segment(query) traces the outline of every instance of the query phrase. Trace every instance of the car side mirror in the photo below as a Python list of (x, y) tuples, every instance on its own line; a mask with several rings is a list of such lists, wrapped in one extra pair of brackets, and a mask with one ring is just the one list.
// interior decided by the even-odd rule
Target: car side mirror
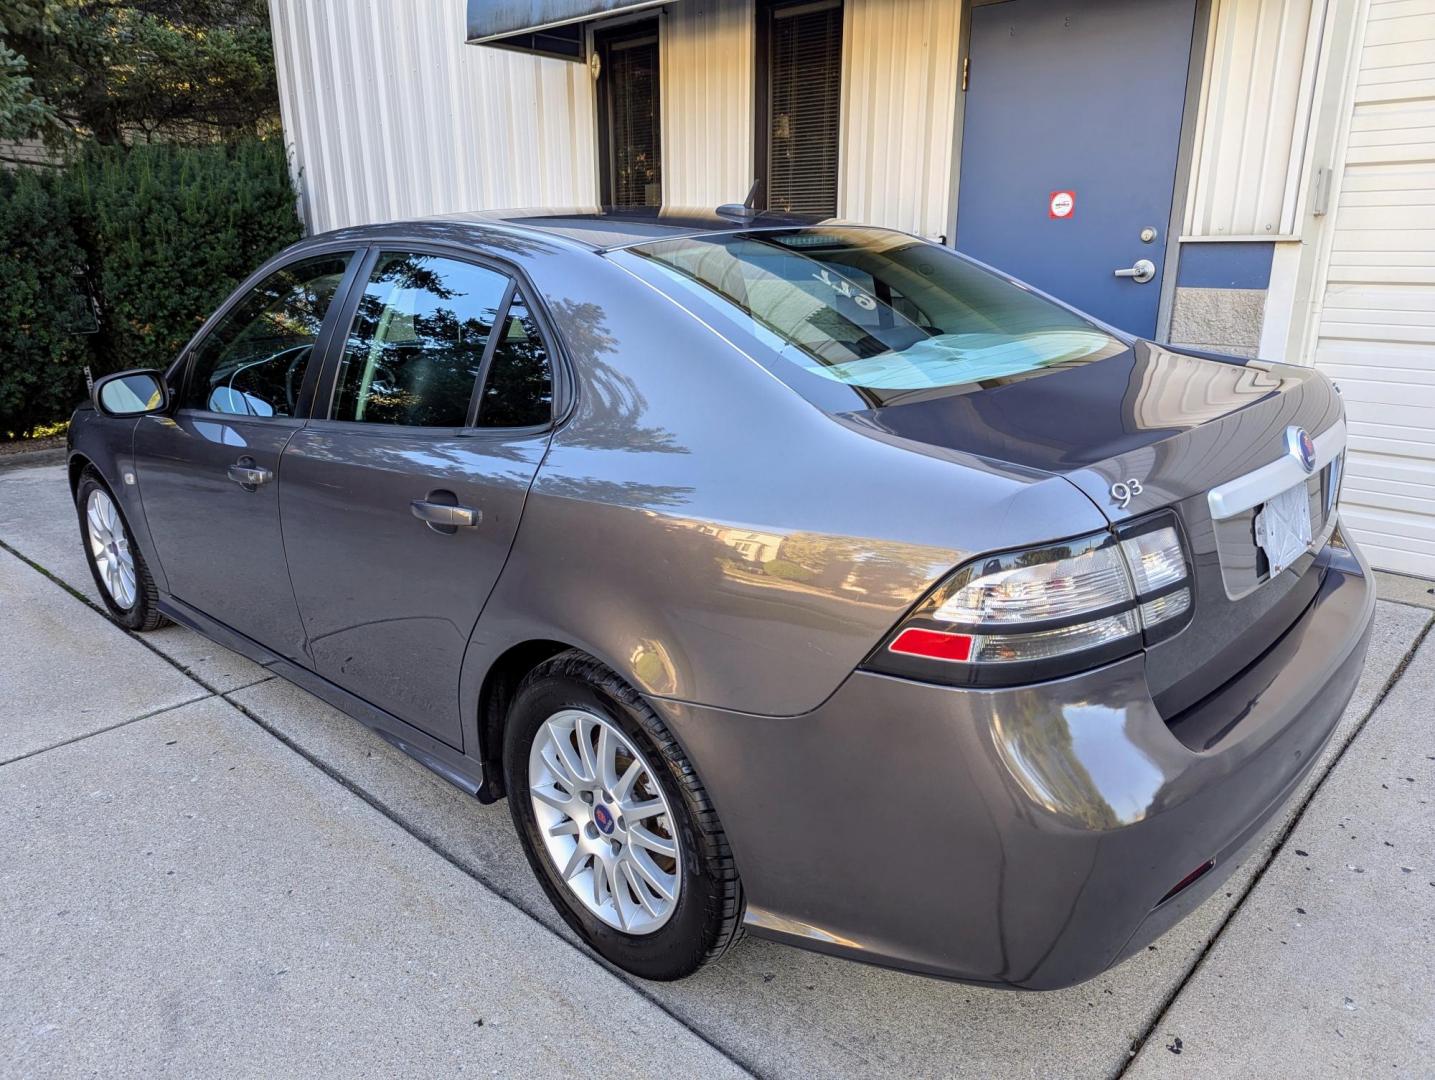
[(95, 382), (91, 398), (97, 410), (108, 416), (123, 418), (140, 416), (163, 412), (169, 407), (169, 388), (161, 372), (142, 369), (111, 374)]

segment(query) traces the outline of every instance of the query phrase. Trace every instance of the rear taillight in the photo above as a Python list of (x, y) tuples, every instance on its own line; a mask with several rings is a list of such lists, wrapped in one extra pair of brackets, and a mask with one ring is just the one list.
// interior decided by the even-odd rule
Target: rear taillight
[(1193, 604), (1190, 563), (1176, 517), (1168, 511), (1122, 527), (1118, 532), (1102, 532), (1047, 546), (980, 557), (960, 567), (926, 597), (869, 658), (866, 667), (886, 673), (966, 685), (1006, 685), (1056, 677), (1118, 659), (1177, 632), (1189, 622)]

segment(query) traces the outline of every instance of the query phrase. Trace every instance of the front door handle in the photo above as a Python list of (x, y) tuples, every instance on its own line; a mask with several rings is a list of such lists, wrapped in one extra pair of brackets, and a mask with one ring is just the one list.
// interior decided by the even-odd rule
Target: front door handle
[(481, 511), (470, 507), (440, 503), (422, 499), (414, 499), (411, 504), (411, 510), (414, 516), (443, 531), (450, 532), (457, 527), (476, 527), (481, 520)]
[(1148, 283), (1155, 278), (1156, 268), (1153, 262), (1148, 259), (1140, 259), (1131, 267), (1114, 270), (1114, 276), (1120, 278), (1129, 278), (1140, 284)]
[(273, 474), (270, 470), (241, 463), (237, 463), (228, 466), (228, 478), (251, 491), (273, 479)]

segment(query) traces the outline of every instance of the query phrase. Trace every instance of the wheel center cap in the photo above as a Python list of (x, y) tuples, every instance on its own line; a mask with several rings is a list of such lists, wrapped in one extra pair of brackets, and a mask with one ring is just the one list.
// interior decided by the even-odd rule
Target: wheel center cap
[(600, 803), (595, 806), (593, 813), (593, 822), (604, 835), (611, 835), (615, 827), (615, 820), (613, 815), (606, 805)]

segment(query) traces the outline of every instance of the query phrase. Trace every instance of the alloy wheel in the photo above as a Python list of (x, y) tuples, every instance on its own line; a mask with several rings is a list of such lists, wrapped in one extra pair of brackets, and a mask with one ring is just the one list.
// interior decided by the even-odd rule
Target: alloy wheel
[(134, 606), (137, 596), (137, 582), (134, 558), (117, 508), (107, 492), (98, 489), (91, 491), (86, 504), (86, 529), (91, 552), (101, 580), (114, 603), (126, 612)]
[(671, 809), (652, 769), (631, 739), (615, 724), (594, 712), (575, 708), (555, 712), (537, 730), (529, 752), (529, 789), (534, 815), (548, 855), (564, 884), (586, 909), (608, 925), (633, 936), (653, 933), (668, 921), (676, 907), (681, 885), (681, 860)]

